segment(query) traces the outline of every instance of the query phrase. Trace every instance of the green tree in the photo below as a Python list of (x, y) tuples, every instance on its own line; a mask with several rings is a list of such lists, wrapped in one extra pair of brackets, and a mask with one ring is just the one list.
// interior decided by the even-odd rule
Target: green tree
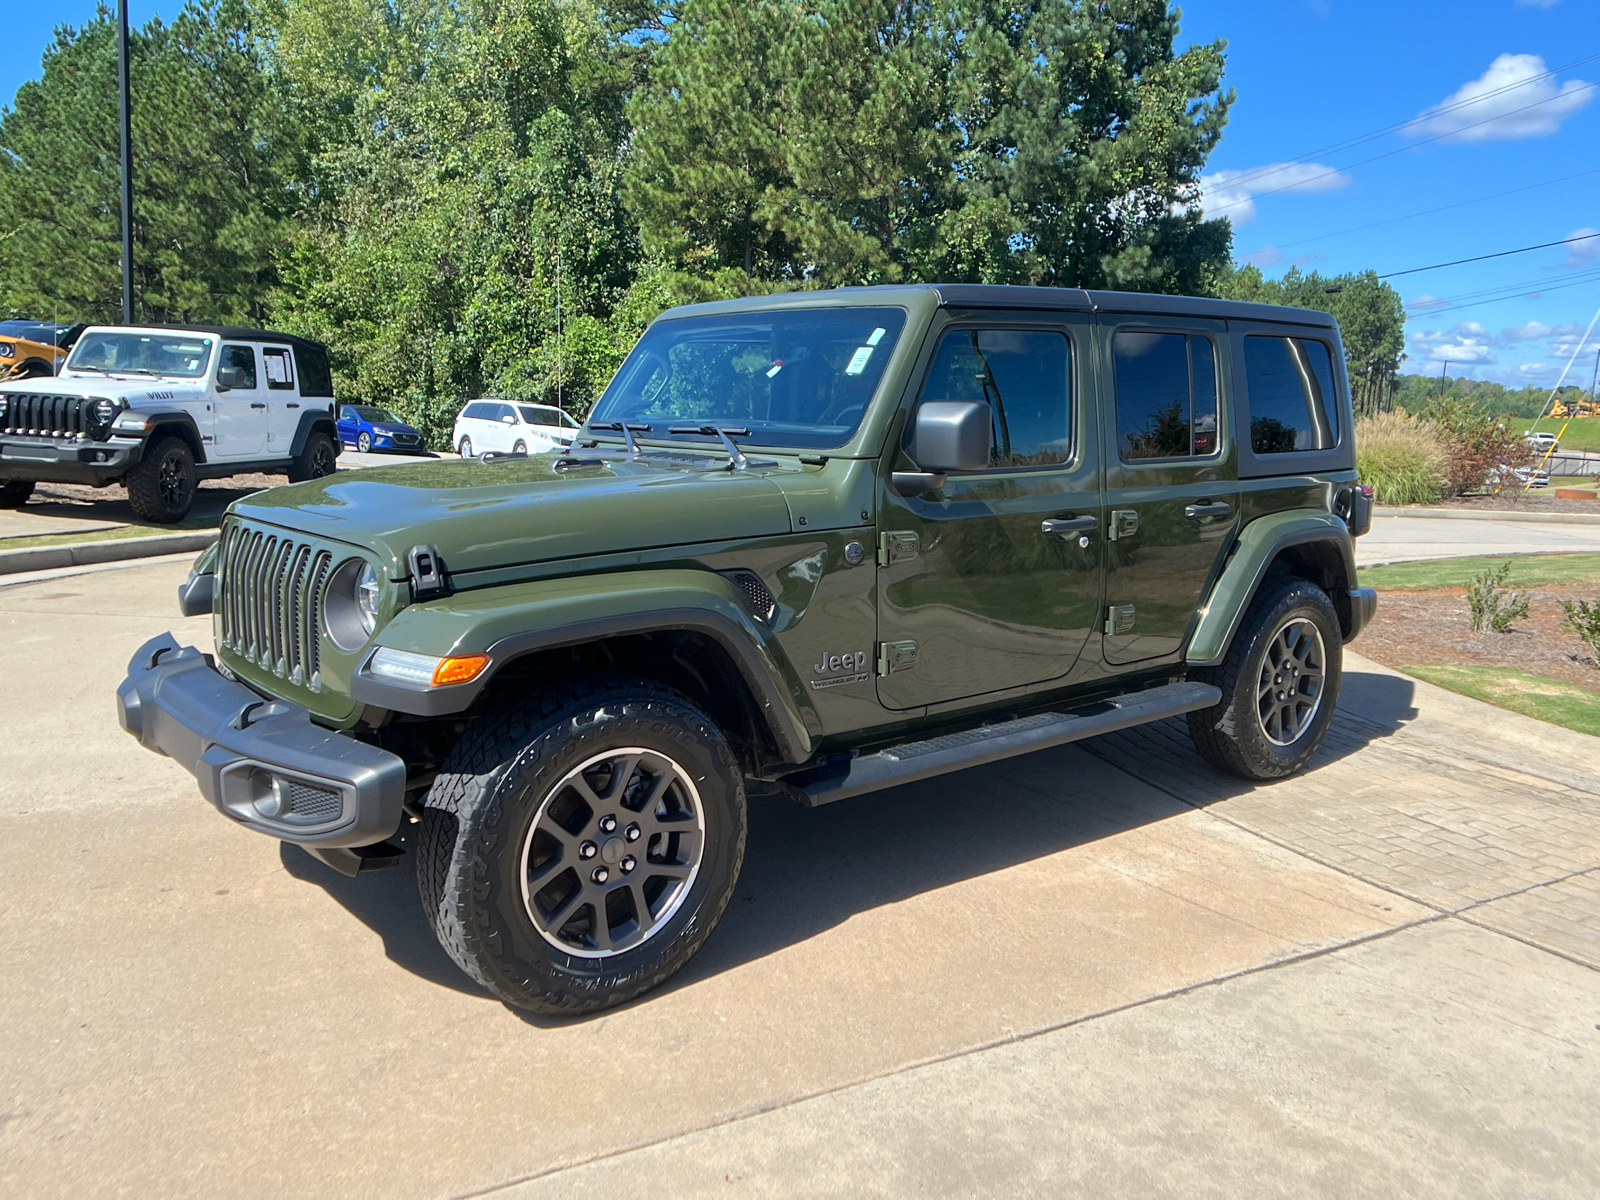
[(671, 270), (729, 287), (729, 272), (743, 272), (751, 287), (945, 280), (1207, 292), (1227, 260), (1231, 237), (1226, 221), (1205, 221), (1194, 212), (1198, 172), (1221, 133), (1232, 94), (1220, 92), (1223, 43), (1174, 52), (1178, 14), (1162, 0), (1047, 0), (1005, 5), (983, 0), (801, 0), (685, 0), (629, 113), (636, 127), (626, 189), (647, 249)]
[(1339, 324), (1355, 406), (1358, 413), (1376, 413), (1392, 406), (1397, 368), (1404, 357), (1404, 307), (1400, 295), (1372, 271), (1348, 273), (1326, 278), (1315, 272), (1305, 276), (1295, 267), (1278, 280), (1267, 279), (1258, 267), (1251, 265), (1225, 273), (1217, 290), (1224, 298), (1305, 308), (1331, 313)]
[[(140, 320), (262, 323), (277, 280), (274, 257), (288, 236), (302, 160), (298, 136), (267, 71), (266, 48), (254, 15), (242, 0), (193, 0), (168, 27), (156, 19), (131, 34), (131, 88), (133, 93), (135, 318)], [(0, 120), (0, 305), (7, 313), (44, 318), (118, 320), (121, 311), (119, 131), (115, 20), (103, 4), (84, 27), (60, 26), (44, 56), (42, 78), (24, 84)]]

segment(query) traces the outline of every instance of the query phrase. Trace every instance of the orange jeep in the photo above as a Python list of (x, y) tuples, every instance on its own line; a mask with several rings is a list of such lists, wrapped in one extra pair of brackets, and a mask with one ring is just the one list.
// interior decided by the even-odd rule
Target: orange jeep
[(63, 345), (71, 327), (52, 323), (21, 320), (0, 320), (0, 380), (53, 376), (60, 361), (66, 357), (71, 344)]

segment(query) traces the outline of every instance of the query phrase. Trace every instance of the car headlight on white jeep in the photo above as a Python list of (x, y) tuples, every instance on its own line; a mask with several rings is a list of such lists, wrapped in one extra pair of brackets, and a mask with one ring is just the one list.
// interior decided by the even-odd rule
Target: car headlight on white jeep
[(106, 397), (84, 401), (85, 428), (90, 437), (96, 440), (105, 440), (110, 434), (112, 424), (124, 406)]
[(326, 588), (323, 609), (324, 625), (330, 637), (343, 650), (356, 651), (366, 644), (376, 630), (381, 596), (381, 581), (376, 567), (360, 559), (351, 558), (344, 563), (333, 573)]

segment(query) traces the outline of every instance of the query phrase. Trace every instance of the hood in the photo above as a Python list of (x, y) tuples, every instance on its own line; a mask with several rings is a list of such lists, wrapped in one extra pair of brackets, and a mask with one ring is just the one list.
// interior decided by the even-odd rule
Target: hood
[(731, 472), (711, 456), (693, 463), (638, 460), (553, 469), (554, 455), (483, 462), (446, 460), (347, 471), (316, 481), (263, 491), (234, 503), (231, 510), (239, 516), (374, 549), (395, 578), (407, 575), (406, 554), (414, 544), (432, 544), (451, 574), (553, 560), (787, 533), (791, 528), (789, 508), (782, 491), (762, 471)]
[(6, 390), (21, 393), (103, 398), (125, 401), (130, 407), (137, 408), (205, 394), (206, 386), (204, 379), (183, 380), (142, 376), (112, 375), (106, 376), (88, 373), (36, 378), (9, 384)]

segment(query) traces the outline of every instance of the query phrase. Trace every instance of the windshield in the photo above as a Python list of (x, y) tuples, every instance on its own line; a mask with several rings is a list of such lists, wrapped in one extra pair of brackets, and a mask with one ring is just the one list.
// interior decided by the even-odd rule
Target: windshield
[(193, 335), (97, 331), (84, 334), (68, 361), (67, 369), (83, 369), (119, 372), (153, 373), (158, 375), (196, 378), (205, 374), (213, 344), (212, 339)]
[(748, 429), (752, 443), (775, 447), (823, 449), (841, 446), (854, 432), (880, 380), (907, 317), (903, 309), (886, 307), (780, 311), (661, 320), (648, 329), (591, 413), (590, 426), (620, 421), (652, 425), (651, 436), (667, 436), (670, 425), (713, 423)]
[(401, 420), (388, 410), (371, 406), (351, 406), (362, 420), (369, 422), (378, 422), (398, 424), (404, 424)]

